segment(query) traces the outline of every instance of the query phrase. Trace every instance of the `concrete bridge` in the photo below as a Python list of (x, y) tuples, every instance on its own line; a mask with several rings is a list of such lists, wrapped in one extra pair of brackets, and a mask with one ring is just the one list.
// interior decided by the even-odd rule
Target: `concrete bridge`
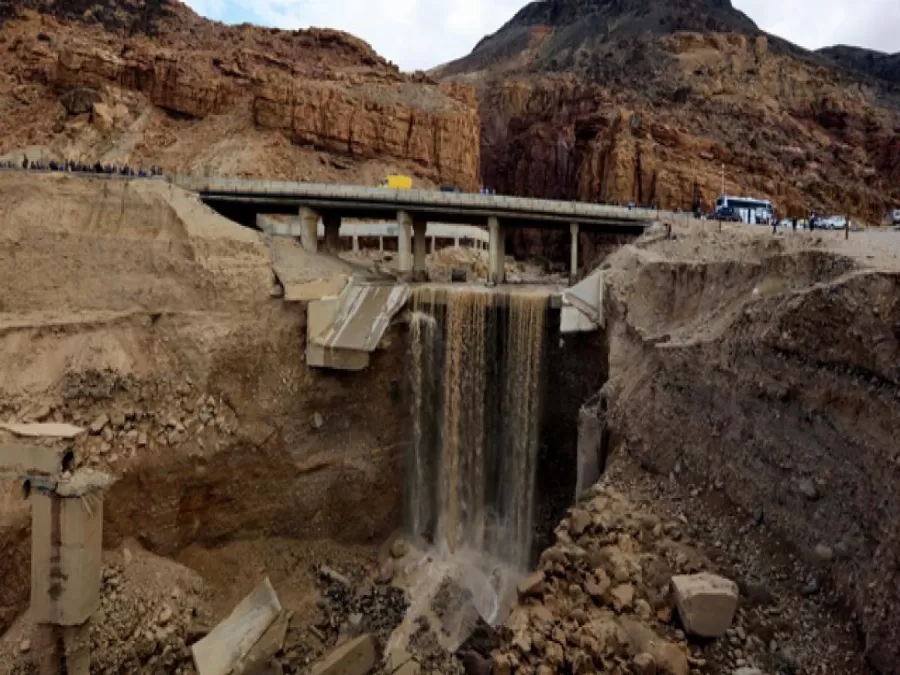
[(482, 226), (488, 229), (490, 281), (501, 284), (504, 280), (505, 235), (509, 228), (539, 228), (568, 229), (571, 237), (571, 263), (573, 276), (577, 271), (579, 231), (637, 236), (660, 215), (655, 210), (635, 209), (595, 204), (464, 193), (448, 193), (432, 190), (395, 190), (357, 186), (328, 185), (305, 183), (186, 177), (173, 177), (171, 182), (186, 190), (196, 192), (205, 203), (231, 219), (255, 228), (259, 214), (299, 214), (285, 234), (298, 237), (308, 251), (318, 250), (318, 225), (321, 219), (324, 226), (326, 250), (338, 251), (342, 218), (386, 220), (396, 220), (399, 230), (399, 267), (402, 272), (411, 272), (413, 279), (424, 278), (428, 222)]

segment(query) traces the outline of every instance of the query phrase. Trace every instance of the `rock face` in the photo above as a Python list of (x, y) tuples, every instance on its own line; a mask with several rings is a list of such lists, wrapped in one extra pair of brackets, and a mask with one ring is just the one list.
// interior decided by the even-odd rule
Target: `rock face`
[(693, 635), (708, 638), (721, 637), (730, 627), (738, 604), (738, 587), (734, 582), (714, 574), (703, 573), (692, 575), (677, 575), (672, 577), (671, 583), (678, 611), (686, 630)]
[(781, 216), (805, 216), (810, 211), (844, 213), (878, 224), (891, 204), (900, 201), (900, 92), (874, 80), (861, 88), (861, 77), (825, 58), (763, 33), (726, 0), (638, 1), (603, 3), (557, 0), (530, 4), (498, 32), (482, 41), (470, 55), (434, 71), (448, 81), (466, 82), (477, 87), (482, 120), (482, 177), (485, 185), (513, 194), (617, 203), (632, 201), (674, 209), (711, 209), (722, 190), (723, 170), (727, 193), (771, 198)]
[[(479, 161), (479, 122), (473, 90), (463, 85), (441, 85), (424, 76), (406, 76), (360, 40), (338, 31), (318, 30), (284, 32), (247, 26), (230, 27), (204, 20), (180, 3), (164, 1), (131, 4), (125, 0), (79, 8), (78, 3), (20, 2), (0, 26), (0, 110), (10, 131), (0, 138), (0, 155), (28, 146), (42, 146), (48, 155), (82, 160), (158, 164), (171, 171), (374, 183), (389, 172), (409, 172), (425, 183), (453, 183), (470, 190), (476, 186)], [(119, 115), (97, 114), (98, 103)]]

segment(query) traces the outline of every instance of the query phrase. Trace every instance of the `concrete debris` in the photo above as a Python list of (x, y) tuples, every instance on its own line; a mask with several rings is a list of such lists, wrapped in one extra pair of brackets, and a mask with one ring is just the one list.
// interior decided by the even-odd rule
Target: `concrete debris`
[(681, 575), (673, 576), (671, 582), (675, 603), (686, 630), (691, 634), (702, 637), (713, 638), (723, 636), (731, 624), (737, 608), (738, 596), (738, 586), (732, 581), (711, 573), (702, 573), (691, 575)]
[(283, 650), (290, 620), (293, 614), (292, 612), (282, 611), (277, 618), (269, 627), (262, 636), (253, 646), (248, 653), (235, 667), (230, 675), (251, 675), (262, 672), (273, 660), (276, 655)]
[(80, 427), (69, 424), (57, 423), (37, 423), (33, 424), (0, 424), (0, 428), (20, 437), (72, 439), (83, 433), (84, 429)]
[(232, 612), (227, 618), (220, 623), (205, 637), (192, 646), (192, 654), (198, 675), (228, 675), (233, 669), (248, 653), (282, 611), (282, 607), (268, 578), (265, 578)]
[(338, 647), (320, 661), (314, 664), (311, 671), (312, 675), (366, 675), (374, 667), (378, 660), (376, 640), (372, 635), (366, 634), (349, 641)]

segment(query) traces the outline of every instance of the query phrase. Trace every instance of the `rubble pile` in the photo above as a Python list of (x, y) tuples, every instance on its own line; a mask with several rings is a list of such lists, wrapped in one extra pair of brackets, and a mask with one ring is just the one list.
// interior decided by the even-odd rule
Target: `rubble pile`
[[(192, 675), (195, 671), (189, 647), (208, 632), (212, 623), (206, 589), (200, 577), (181, 565), (145, 552), (134, 543), (109, 556), (103, 568), (99, 608), (89, 622), (91, 670), (95, 675), (114, 675), (127, 672), (168, 673), (175, 675)], [(17, 653), (10, 658), (18, 675), (35, 672), (47, 636), (43, 627), (27, 624), (21, 627)], [(0, 672), (9, 655), (0, 648)]]
[[(681, 521), (666, 521), (638, 507), (619, 492), (601, 483), (592, 489), (590, 498), (569, 512), (556, 531), (556, 543), (542, 553), (537, 570), (518, 584), (520, 602), (507, 623), (511, 635), (506, 645), (493, 653), (493, 672), (497, 675), (531, 672), (547, 675), (558, 672), (587, 673), (599, 672), (686, 675), (716, 665), (716, 672), (731, 672), (727, 669), (766, 667), (765, 646), (760, 639), (751, 643), (738, 602), (738, 584), (710, 573), (710, 564), (684, 541)], [(740, 645), (715, 665), (706, 656), (710, 640), (731, 640), (732, 635), (743, 636)]]
[(180, 382), (143, 380), (113, 372), (89, 372), (71, 373), (61, 387), (60, 403), (36, 402), (9, 402), (0, 413), (0, 418), (9, 421), (72, 423), (86, 428), (89, 432), (74, 439), (71, 449), (75, 451), (77, 467), (84, 466), (114, 470), (123, 468), (126, 461), (140, 454), (193, 444), (200, 453), (206, 448), (218, 448), (221, 439), (233, 435), (237, 425), (235, 413), (225, 401), (201, 390), (188, 378)]

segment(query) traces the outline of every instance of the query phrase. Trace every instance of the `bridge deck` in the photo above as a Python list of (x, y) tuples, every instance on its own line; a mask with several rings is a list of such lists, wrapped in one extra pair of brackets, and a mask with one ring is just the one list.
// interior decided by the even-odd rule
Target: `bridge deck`
[(383, 218), (398, 211), (405, 211), (415, 218), (429, 219), (447, 223), (487, 225), (490, 217), (498, 218), (507, 226), (534, 227), (558, 227), (576, 223), (589, 229), (625, 234), (640, 234), (648, 224), (659, 216), (655, 210), (635, 209), (588, 203), (462, 193), (450, 193), (431, 190), (395, 190), (357, 186), (267, 181), (248, 181), (231, 179), (177, 178), (172, 181), (181, 187), (198, 193), (205, 202), (224, 213), (240, 215), (245, 212), (260, 213), (290, 213), (303, 206), (315, 209), (324, 214), (333, 214), (348, 218)]

